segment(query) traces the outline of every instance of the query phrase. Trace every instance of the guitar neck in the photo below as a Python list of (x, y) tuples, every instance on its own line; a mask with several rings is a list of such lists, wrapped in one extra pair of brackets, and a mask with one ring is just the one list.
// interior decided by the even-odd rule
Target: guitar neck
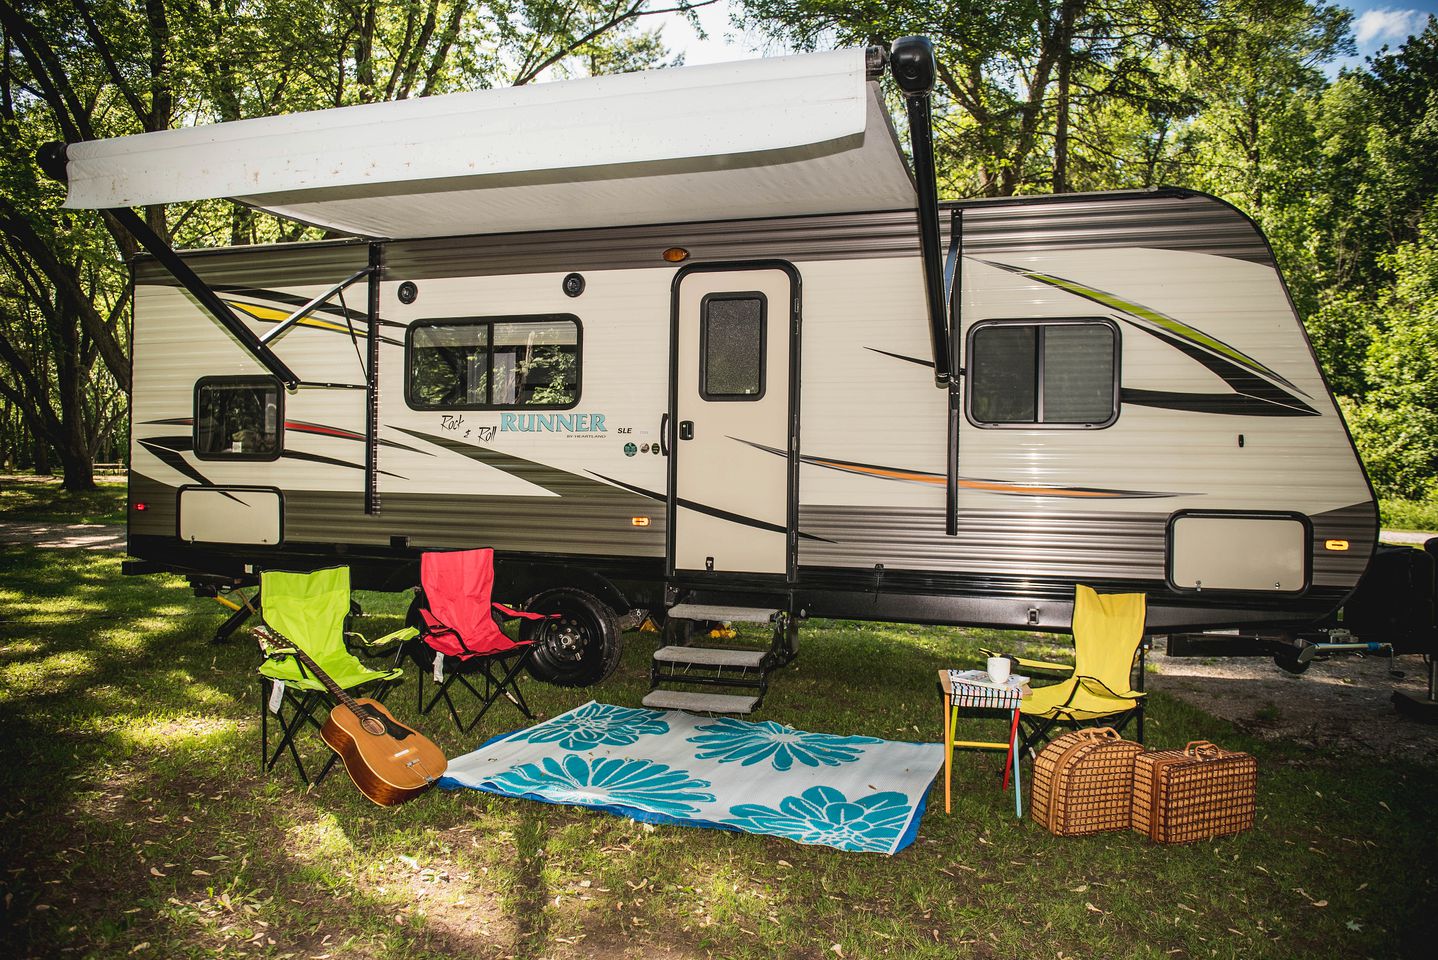
[(333, 697), (344, 705), (358, 717), (362, 719), (367, 715), (360, 710), (358, 703), (342, 688), (303, 650), (290, 641), (289, 649), (284, 652), (292, 655), (321, 681)]

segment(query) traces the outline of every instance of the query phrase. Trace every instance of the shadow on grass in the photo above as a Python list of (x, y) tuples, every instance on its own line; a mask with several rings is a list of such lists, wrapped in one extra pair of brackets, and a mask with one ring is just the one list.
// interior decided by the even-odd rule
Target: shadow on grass
[[(256, 652), (243, 634), (223, 647), (206, 642), (224, 611), (190, 597), (181, 581), (119, 578), (118, 558), (45, 551), (0, 551), (0, 801), (0, 956), (217, 956), (605, 956), (814, 958), (895, 956), (1146, 956), (1295, 957), (1424, 956), (1434, 933), (1434, 870), (1438, 849), (1429, 803), (1438, 781), (1430, 768), (1253, 740), (1224, 721), (1157, 694), (1150, 709), (1150, 744), (1168, 748), (1201, 737), (1255, 752), (1260, 763), (1259, 827), (1246, 835), (1184, 848), (1158, 848), (1127, 832), (1064, 842), (1013, 816), (1012, 796), (1000, 791), (994, 757), (966, 755), (955, 766), (955, 813), (944, 816), (939, 786), (914, 847), (894, 857), (845, 854), (764, 837), (638, 824), (605, 814), (460, 792), (435, 794), (383, 811), (358, 796), (341, 772), (307, 793), (289, 769), (258, 775)], [(977, 664), (979, 644), (1012, 646), (1013, 637), (981, 632), (848, 623), (806, 625), (797, 663), (776, 677), (760, 717), (814, 730), (928, 741), (940, 733), (934, 669)], [(542, 717), (591, 699), (635, 706), (644, 693), (653, 637), (631, 634), (619, 672), (601, 690), (561, 690), (525, 681), (525, 695)], [(463, 738), (435, 712), (417, 724), (453, 757), (521, 721), (492, 713), (485, 729)], [(402, 597), (365, 597), (371, 635), (398, 623)], [(389, 700), (402, 720), (417, 721), (408, 687)], [(997, 722), (972, 721), (974, 736), (993, 736)], [(307, 758), (324, 749), (310, 736)]]

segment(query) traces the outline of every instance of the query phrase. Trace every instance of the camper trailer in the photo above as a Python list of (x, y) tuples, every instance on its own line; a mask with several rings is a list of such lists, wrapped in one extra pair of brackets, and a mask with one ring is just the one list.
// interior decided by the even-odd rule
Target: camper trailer
[(793, 654), (793, 625), (806, 616), (1065, 631), (1076, 584), (1147, 594), (1150, 631), (1301, 625), (1336, 609), (1363, 575), (1377, 539), (1375, 498), (1264, 237), (1254, 222), (1217, 198), (1177, 189), (936, 203), (928, 118), (931, 54), (913, 38), (895, 45), (889, 67), (906, 108), (913, 169), (894, 130), (880, 79), (889, 56), (871, 48), (581, 80), (267, 118), (69, 145), (49, 158), (69, 184), (68, 206), (115, 209), (146, 239), (133, 207), (222, 196), (353, 239), (176, 253), (152, 236), (135, 266), (129, 570), (182, 572), (206, 590), (254, 583), (257, 570), (348, 564), (359, 587), (411, 588), (422, 551), (493, 546), (501, 596), (564, 615), (570, 628), (538, 654), (532, 671), (556, 683), (593, 684), (614, 668), (624, 618), (765, 619), (783, 624), (769, 666)]

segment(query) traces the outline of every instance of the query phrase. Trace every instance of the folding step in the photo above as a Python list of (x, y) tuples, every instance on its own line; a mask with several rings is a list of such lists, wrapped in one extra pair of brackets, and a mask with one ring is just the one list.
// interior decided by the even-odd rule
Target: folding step
[(734, 606), (695, 604), (684, 603), (674, 606), (667, 611), (667, 618), (704, 621), (719, 621), (753, 623), (769, 623), (781, 611), (771, 608), (755, 608)]
[(747, 714), (752, 712), (761, 698), (756, 696), (733, 695), (663, 689), (653, 690), (644, 697), (642, 702), (645, 707), (656, 709), (674, 709), (702, 713)]
[(709, 667), (724, 667), (749, 669), (760, 667), (768, 651), (757, 649), (740, 649), (674, 646), (665, 646), (655, 651), (652, 659), (662, 662), (684, 665), (697, 665)]

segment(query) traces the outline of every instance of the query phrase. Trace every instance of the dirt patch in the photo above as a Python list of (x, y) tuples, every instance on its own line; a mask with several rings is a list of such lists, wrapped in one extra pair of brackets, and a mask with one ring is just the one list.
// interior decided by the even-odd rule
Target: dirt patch
[(1302, 745), (1350, 748), (1362, 754), (1438, 765), (1438, 728), (1399, 717), (1390, 699), (1396, 689), (1422, 698), (1427, 691), (1427, 668), (1420, 655), (1394, 657), (1392, 667), (1406, 675), (1401, 678), (1390, 676), (1390, 658), (1341, 655), (1314, 662), (1303, 675), (1288, 674), (1265, 657), (1167, 658), (1163, 638), (1159, 638), (1149, 659), (1159, 673), (1149, 675), (1148, 688), (1178, 697), (1207, 712), (1230, 721), (1252, 734), (1270, 740), (1286, 740)]
[(24, 521), (0, 520), (0, 544), (21, 544), (40, 548), (124, 551), (126, 544), (126, 530), (124, 526), (110, 524), (78, 523), (59, 521)]

